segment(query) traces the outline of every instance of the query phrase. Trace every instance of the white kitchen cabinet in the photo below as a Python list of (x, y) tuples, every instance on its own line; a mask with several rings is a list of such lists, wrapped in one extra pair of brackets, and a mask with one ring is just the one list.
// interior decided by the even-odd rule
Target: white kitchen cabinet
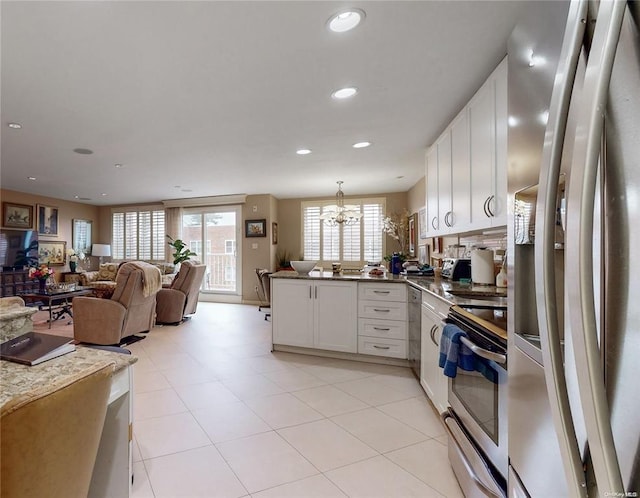
[(506, 57), (449, 126), (427, 151), (425, 172), (426, 188), (427, 233), (429, 237), (461, 233), (506, 225), (507, 179), (507, 62)]
[(474, 230), (506, 225), (506, 202), (507, 192), (506, 177), (507, 93), (507, 62), (505, 58), (471, 100), (468, 107), (469, 113), (471, 179), (471, 226)]
[(272, 279), (272, 300), (273, 344), (313, 348), (355, 353), (357, 349), (357, 282), (324, 281), (320, 282), (309, 279)]
[(385, 357), (406, 359), (408, 352), (408, 325), (407, 290), (406, 285), (383, 283), (365, 282), (359, 284), (358, 297), (358, 353)]
[(435, 143), (428, 151), (426, 157), (426, 170), (425, 174), (426, 182), (426, 227), (427, 235), (431, 237), (437, 235), (440, 229), (439, 224), (439, 211), (438, 206), (439, 202), (438, 181), (438, 155), (437, 146)]
[(439, 413), (444, 412), (448, 406), (448, 378), (443, 374), (443, 370), (439, 366), (439, 347), (442, 333), (443, 321), (447, 316), (449, 304), (443, 302), (423, 291), (421, 327), (421, 364), (420, 383), (431, 401)]

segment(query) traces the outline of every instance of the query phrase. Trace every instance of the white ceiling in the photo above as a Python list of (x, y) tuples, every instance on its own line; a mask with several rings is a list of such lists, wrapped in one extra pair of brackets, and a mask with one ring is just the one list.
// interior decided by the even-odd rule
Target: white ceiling
[[(273, 194), (277, 199), (334, 195), (337, 180), (343, 180), (346, 195), (407, 191), (424, 175), (424, 152), (506, 54), (506, 40), (527, 2), (495, 1), (364, 1), (357, 2), (291, 1), (105, 1), (1, 1), (1, 187), (68, 200), (78, 196), (97, 206), (227, 194)], [(324, 24), (333, 13), (347, 6), (364, 9), (367, 19), (351, 33), (329, 33)], [(331, 91), (350, 84), (360, 88), (356, 98), (340, 102), (330, 99)], [(363, 140), (374, 142), (370, 148), (355, 150), (350, 145)], [(92, 149), (93, 155), (74, 154), (75, 147)], [(314, 152), (304, 157), (294, 153), (301, 146)], [(22, 124), (20, 131), (7, 128), (9, 121)]]

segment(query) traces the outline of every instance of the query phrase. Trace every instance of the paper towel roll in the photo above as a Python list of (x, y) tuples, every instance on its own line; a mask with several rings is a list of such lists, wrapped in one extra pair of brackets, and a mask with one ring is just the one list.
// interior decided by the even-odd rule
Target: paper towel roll
[(495, 284), (494, 265), (494, 258), (493, 251), (488, 249), (474, 249), (471, 253), (471, 278), (473, 283), (480, 284)]

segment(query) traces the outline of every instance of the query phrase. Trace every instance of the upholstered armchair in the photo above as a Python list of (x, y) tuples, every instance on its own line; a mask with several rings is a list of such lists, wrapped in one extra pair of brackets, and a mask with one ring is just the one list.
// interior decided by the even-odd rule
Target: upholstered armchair
[(115, 290), (110, 299), (105, 299), (90, 297), (77, 297), (73, 299), (74, 325), (74, 338), (79, 341), (93, 344), (110, 345), (119, 344), (124, 338), (137, 333), (149, 331), (154, 324), (156, 301), (156, 295), (161, 286), (161, 277), (159, 269), (151, 264), (139, 261), (123, 263), (118, 272)]
[(87, 373), (77, 375), (72, 382), (56, 383), (54, 377), (46, 380), (55, 384), (48, 390), (42, 389), (34, 396), (19, 396), (2, 406), (0, 422), (2, 488), (0, 496), (16, 498), (48, 497), (53, 498), (82, 497), (88, 496), (95, 462), (98, 451), (110, 393), (113, 364), (100, 363)]
[(206, 270), (206, 265), (202, 264), (198, 264), (190, 261), (186, 261), (181, 264), (180, 270), (169, 288), (163, 288), (158, 292), (156, 310), (158, 323), (180, 323), (184, 318), (194, 314), (197, 307), (199, 292)]
[(116, 284), (116, 276), (118, 271), (119, 265), (113, 262), (100, 264), (98, 271), (88, 271), (80, 274), (80, 282), (82, 286), (92, 289), (95, 297), (106, 298), (110, 298), (115, 290)]

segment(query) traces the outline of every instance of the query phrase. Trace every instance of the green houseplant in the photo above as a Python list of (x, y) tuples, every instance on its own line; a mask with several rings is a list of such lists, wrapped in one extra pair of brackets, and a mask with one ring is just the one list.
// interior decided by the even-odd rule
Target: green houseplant
[(188, 260), (193, 256), (197, 256), (197, 254), (186, 247), (186, 244), (180, 239), (173, 239), (171, 236), (167, 235), (166, 236), (169, 240), (168, 244), (174, 249), (173, 258), (173, 264), (176, 265)]

